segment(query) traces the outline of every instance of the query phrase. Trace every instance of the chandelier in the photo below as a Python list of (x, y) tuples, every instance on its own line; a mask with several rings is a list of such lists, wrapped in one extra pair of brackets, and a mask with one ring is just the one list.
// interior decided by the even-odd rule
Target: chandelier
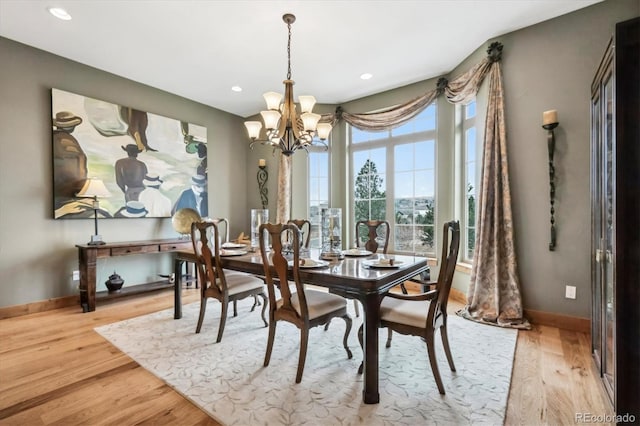
[(327, 123), (319, 123), (321, 116), (311, 111), (317, 100), (312, 96), (299, 96), (300, 112), (299, 118), (293, 95), (293, 86), (294, 82), (291, 78), (291, 61), (290, 57), (291, 35), (291, 26), (297, 18), (292, 14), (285, 14), (282, 18), (287, 25), (288, 31), (287, 57), (288, 61), (287, 77), (283, 82), (285, 86), (284, 99), (281, 103), (282, 95), (273, 91), (263, 94), (267, 105), (267, 110), (260, 113), (266, 130), (266, 139), (259, 139), (262, 123), (258, 121), (246, 121), (245, 125), (252, 141), (251, 147), (258, 143), (280, 149), (284, 155), (289, 156), (299, 149), (306, 149), (312, 145), (316, 134), (326, 149), (326, 144), (324, 143), (332, 129), (331, 124)]

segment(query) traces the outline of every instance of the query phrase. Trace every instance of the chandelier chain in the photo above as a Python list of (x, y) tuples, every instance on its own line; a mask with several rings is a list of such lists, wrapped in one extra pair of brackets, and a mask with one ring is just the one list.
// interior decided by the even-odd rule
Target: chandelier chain
[(287, 76), (287, 80), (291, 80), (291, 58), (290, 60), (291, 55), (290, 50), (291, 52), (291, 23), (287, 22), (288, 32), (288, 40), (287, 49), (288, 65)]

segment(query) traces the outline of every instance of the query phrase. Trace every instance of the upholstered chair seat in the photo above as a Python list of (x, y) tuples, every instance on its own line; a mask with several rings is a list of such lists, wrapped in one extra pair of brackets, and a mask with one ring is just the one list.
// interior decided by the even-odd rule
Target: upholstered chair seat
[[(239, 273), (240, 274), (228, 273), (225, 269), (226, 280), (229, 296), (257, 289), (266, 290), (265, 285), (263, 280), (252, 275)], [(220, 288), (220, 282), (218, 279), (218, 285)]]
[[(330, 293), (306, 289), (305, 292), (308, 310), (309, 320), (312, 320), (332, 312), (346, 307), (347, 301), (343, 297)], [(292, 293), (291, 298), (291, 304), (298, 314), (298, 315), (302, 315), (300, 304), (297, 293)], [(279, 307), (281, 307), (283, 303), (282, 298), (277, 302)]]

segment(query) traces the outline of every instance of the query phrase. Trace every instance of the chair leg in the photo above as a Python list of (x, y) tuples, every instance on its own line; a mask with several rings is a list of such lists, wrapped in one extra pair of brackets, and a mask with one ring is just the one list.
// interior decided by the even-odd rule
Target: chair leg
[[(267, 299), (265, 294), (263, 293), (259, 295), (262, 297), (263, 301), (262, 305), (263, 305), (261, 315), (266, 328), (268, 325), (268, 323), (266, 319), (265, 314), (267, 306)], [(256, 295), (256, 299), (257, 301), (257, 297)]]
[(207, 298), (201, 298), (201, 302), (200, 309), (199, 317), (196, 329), (196, 333), (200, 333), (204, 318), (206, 309), (207, 302)]
[(392, 334), (393, 332), (391, 328), (388, 328), (388, 336), (387, 341), (385, 346), (386, 348), (390, 348), (392, 340)]
[(455, 372), (456, 371), (451, 352), (449, 344), (447, 331), (446, 322), (444, 325), (440, 327), (440, 332), (443, 345), (446, 356), (450, 367), (451, 371)]
[(300, 383), (301, 381), (305, 364), (308, 342), (308, 338), (309, 330), (305, 327), (301, 327), (301, 337), (299, 358), (298, 367), (296, 377), (296, 383)]
[(234, 300), (233, 303), (233, 316), (236, 317), (237, 317), (237, 300)]
[(267, 346), (264, 363), (264, 366), (268, 366), (270, 361), (270, 359), (272, 352), (275, 335), (277, 322), (272, 318), (270, 317), (271, 322), (270, 322), (269, 326), (269, 330)]
[(194, 262), (194, 272), (195, 284), (195, 288), (198, 289), (199, 287), (199, 283), (200, 279), (197, 265)]
[[(353, 301), (355, 312), (356, 317), (359, 317), (360, 315), (359, 305), (357, 300), (354, 299)], [(331, 322), (331, 318), (325, 325), (324, 330), (327, 331)]]
[(324, 331), (327, 331), (329, 327), (331, 320), (331, 319), (325, 324)]
[(228, 302), (223, 301), (221, 304), (222, 306), (221, 312), (221, 316), (217, 338), (216, 343), (219, 343), (221, 341), (224, 330), (225, 325), (226, 323), (228, 307)]
[[(363, 356), (364, 356), (363, 337), (363, 325), (361, 325), (358, 330), (358, 338), (361, 348), (363, 352)], [(362, 374), (363, 372), (363, 362), (361, 362), (361, 363), (358, 370), (358, 374)]]
[(343, 345), (347, 353), (349, 360), (353, 357), (352, 353), (348, 346), (348, 338), (350, 331), (352, 327), (352, 321), (351, 317), (347, 314), (341, 317), (343, 318), (346, 324), (346, 328), (343, 340)]
[(260, 304), (258, 297), (259, 296), (254, 294), (253, 296), (254, 300), (254, 303), (250, 311), (253, 312), (256, 306), (259, 306)]
[(444, 387), (442, 382), (437, 363), (435, 350), (434, 343), (434, 333), (432, 329), (427, 332), (425, 338), (429, 359), (433, 375), (437, 385), (440, 394), (444, 395), (445, 393)]

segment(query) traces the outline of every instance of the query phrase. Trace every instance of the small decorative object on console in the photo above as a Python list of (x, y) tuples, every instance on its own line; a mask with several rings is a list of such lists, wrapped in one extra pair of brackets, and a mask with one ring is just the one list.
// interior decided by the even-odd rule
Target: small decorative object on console
[(124, 281), (114, 270), (114, 272), (105, 283), (106, 286), (109, 292), (115, 292), (120, 291), (124, 283)]

